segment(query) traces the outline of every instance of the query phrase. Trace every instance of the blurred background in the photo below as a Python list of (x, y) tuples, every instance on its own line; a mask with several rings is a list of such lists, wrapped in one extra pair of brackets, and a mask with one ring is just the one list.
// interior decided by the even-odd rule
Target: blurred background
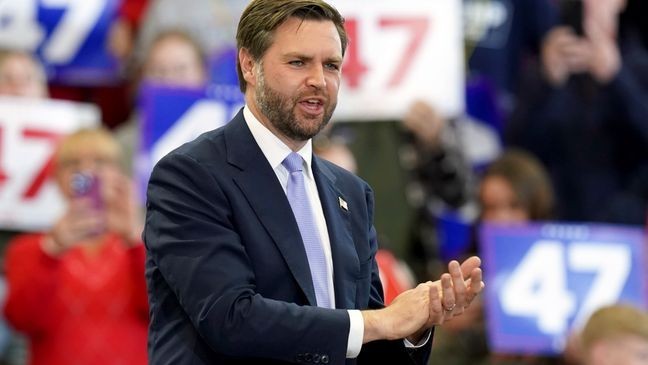
[[(437, 278), (449, 260), (479, 254), (484, 262), (486, 291), (468, 312), (435, 330), (432, 364), (648, 364), (648, 274), (646, 265), (648, 209), (648, 2), (634, 0), (330, 0), (345, 17), (350, 43), (346, 51), (339, 105), (329, 126), (314, 140), (315, 152), (366, 179), (374, 188), (376, 203), (375, 223), (381, 247), (377, 256), (387, 302), (416, 282)], [(226, 124), (244, 103), (236, 75), (236, 25), (247, 0), (0, 0), (0, 243), (2, 268), (0, 300), (4, 309), (0, 326), (0, 364), (145, 364), (147, 315), (143, 246), (140, 240), (146, 183), (152, 167), (165, 154), (202, 133)]]

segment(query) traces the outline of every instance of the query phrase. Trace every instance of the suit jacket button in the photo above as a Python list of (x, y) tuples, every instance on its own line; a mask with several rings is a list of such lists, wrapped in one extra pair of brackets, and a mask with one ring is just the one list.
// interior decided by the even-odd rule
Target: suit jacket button
[(321, 363), (326, 364), (330, 363), (329, 362), (329, 356), (324, 354), (325, 355), (321, 355)]
[(320, 361), (321, 358), (319, 354), (314, 354), (313, 357), (313, 363), (317, 364), (321, 362)]
[(310, 353), (305, 353), (304, 356), (304, 360), (307, 362), (311, 362), (313, 357), (312, 356)]

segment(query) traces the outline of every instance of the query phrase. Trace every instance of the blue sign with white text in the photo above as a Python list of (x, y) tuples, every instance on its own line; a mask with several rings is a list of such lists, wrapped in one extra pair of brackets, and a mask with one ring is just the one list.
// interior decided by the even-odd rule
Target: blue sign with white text
[(20, 0), (5, 2), (0, 7), (0, 46), (21, 49), (37, 54), (47, 69), (50, 80), (66, 84), (83, 85), (102, 85), (115, 83), (119, 76), (119, 66), (117, 61), (108, 50), (108, 38), (111, 27), (117, 16), (122, 0)]
[(486, 290), (486, 302), (489, 342), (494, 352), (513, 353), (558, 354), (562, 352), (567, 338), (573, 329), (581, 327), (596, 309), (605, 305), (622, 302), (646, 308), (646, 268), (644, 260), (646, 236), (643, 229), (634, 227), (606, 225), (545, 223), (522, 226), (507, 226), (485, 225), (480, 230), (480, 249), (484, 263)]
[(194, 139), (204, 132), (223, 126), (240, 110), (244, 103), (243, 96), (237, 87), (228, 87), (224, 85), (212, 85), (205, 89), (174, 88), (156, 85), (144, 85), (140, 91), (139, 106), (141, 122), (139, 126), (140, 130), (139, 146), (135, 162), (136, 173), (142, 192), (144, 192), (153, 166), (165, 155), (181, 145)]

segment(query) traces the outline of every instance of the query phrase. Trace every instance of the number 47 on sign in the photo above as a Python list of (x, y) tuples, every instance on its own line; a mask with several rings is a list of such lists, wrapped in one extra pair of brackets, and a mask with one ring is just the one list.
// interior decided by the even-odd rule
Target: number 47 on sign
[(486, 226), (482, 228), (480, 245), (485, 262), (486, 279), (489, 284), (486, 297), (491, 341), (494, 347), (504, 351), (557, 353), (561, 351), (565, 339), (571, 329), (580, 327), (594, 310), (604, 305), (621, 301), (646, 306), (643, 252), (644, 235), (642, 228), (601, 225), (579, 225), (547, 224), (521, 227), (504, 227)]

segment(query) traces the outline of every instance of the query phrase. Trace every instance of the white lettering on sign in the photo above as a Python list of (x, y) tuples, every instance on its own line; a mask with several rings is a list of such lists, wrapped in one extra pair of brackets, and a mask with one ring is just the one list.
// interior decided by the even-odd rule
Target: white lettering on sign
[(45, 33), (41, 26), (37, 22), (37, 0), (21, 0), (19, 1), (6, 1), (0, 2), (0, 44), (10, 48), (26, 49), (31, 52), (35, 51), (44, 38)]
[(630, 274), (632, 256), (628, 245), (609, 243), (573, 242), (568, 246), (568, 268), (576, 272), (585, 273), (589, 272), (597, 274), (574, 320), (574, 326), (580, 326), (587, 320), (594, 310), (602, 306), (616, 302), (619, 297)]
[(51, 64), (66, 64), (72, 61), (77, 55), (81, 47), (87, 39), (101, 16), (106, 6), (106, 0), (41, 0), (39, 5), (45, 8), (59, 8), (63, 10), (63, 15), (52, 31), (48, 39), (42, 26), (38, 21), (37, 12), (39, 4), (39, 0), (16, 0), (0, 2), (0, 44), (14, 48), (24, 49), (30, 52), (35, 52), (42, 43), (44, 62)]
[(164, 156), (176, 148), (194, 139), (203, 133), (219, 127), (225, 124), (228, 120), (227, 109), (225, 104), (212, 101), (208, 99), (201, 99), (191, 106), (165, 134), (153, 144), (151, 151), (151, 167)]
[[(543, 240), (537, 242), (526, 254), (515, 269), (506, 279), (499, 296), (504, 311), (510, 315), (536, 318), (538, 327), (541, 332), (554, 335), (565, 333), (569, 324), (569, 319), (575, 315), (574, 324), (580, 326), (597, 307), (615, 302), (620, 296), (630, 273), (631, 263), (631, 251), (627, 246), (620, 244), (597, 242), (570, 242), (567, 246), (559, 241)], [(575, 293), (569, 290), (567, 283), (568, 274), (594, 273), (594, 278), (585, 296), (581, 305), (577, 306)]]
[(43, 54), (47, 62), (55, 64), (64, 64), (72, 61), (85, 41), (100, 17), (106, 5), (106, 0), (41, 0), (44, 7), (61, 8), (66, 8), (63, 16), (50, 36), (48, 41), (43, 50)]

